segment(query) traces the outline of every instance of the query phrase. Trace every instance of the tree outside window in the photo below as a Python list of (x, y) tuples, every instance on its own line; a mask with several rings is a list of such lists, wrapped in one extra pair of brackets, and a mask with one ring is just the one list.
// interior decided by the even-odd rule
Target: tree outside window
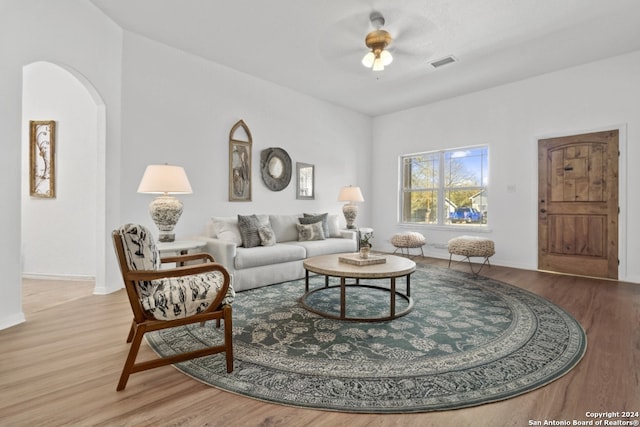
[(455, 224), (476, 226), (486, 224), (488, 215), (488, 145), (414, 154), (402, 156), (400, 160), (401, 178), (400, 217), (403, 224), (433, 224), (438, 225)]

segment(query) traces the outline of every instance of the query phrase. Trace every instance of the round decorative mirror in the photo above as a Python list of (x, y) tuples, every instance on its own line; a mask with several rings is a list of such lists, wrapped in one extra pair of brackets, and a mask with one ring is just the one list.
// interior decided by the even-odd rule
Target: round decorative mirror
[(263, 181), (267, 187), (273, 191), (280, 191), (287, 187), (291, 179), (292, 169), (291, 158), (285, 150), (275, 147), (271, 147), (261, 151), (261, 174)]
[(275, 179), (277, 179), (281, 177), (283, 173), (284, 169), (284, 167), (282, 161), (279, 157), (272, 157), (269, 162), (268, 168), (268, 172), (271, 177)]

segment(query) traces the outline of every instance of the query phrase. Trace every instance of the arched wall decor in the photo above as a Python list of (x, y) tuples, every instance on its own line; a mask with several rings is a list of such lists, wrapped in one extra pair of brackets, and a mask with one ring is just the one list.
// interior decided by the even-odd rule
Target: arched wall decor
[[(252, 145), (252, 138), (250, 130), (244, 121), (240, 120), (231, 128), (229, 136), (229, 201), (252, 201), (252, 196), (251, 167)], [(242, 139), (235, 134), (242, 128), (246, 136)]]
[(290, 182), (292, 173), (292, 164), (291, 159), (287, 152), (281, 148), (271, 147), (261, 151), (261, 174), (263, 181), (268, 188), (273, 191), (280, 191), (287, 187)]

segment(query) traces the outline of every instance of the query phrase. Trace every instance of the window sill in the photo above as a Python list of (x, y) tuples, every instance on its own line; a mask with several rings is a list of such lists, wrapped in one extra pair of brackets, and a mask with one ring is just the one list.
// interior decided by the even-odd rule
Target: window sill
[(410, 223), (398, 223), (398, 226), (404, 228), (432, 230), (454, 231), (459, 232), (490, 233), (494, 231), (486, 224), (480, 225), (444, 225), (432, 224)]

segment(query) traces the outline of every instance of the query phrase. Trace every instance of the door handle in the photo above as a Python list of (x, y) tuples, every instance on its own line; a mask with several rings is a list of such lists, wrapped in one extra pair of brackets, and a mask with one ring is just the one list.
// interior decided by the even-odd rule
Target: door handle
[(540, 212), (542, 213), (546, 213), (547, 212), (546, 209), (541, 209)]

